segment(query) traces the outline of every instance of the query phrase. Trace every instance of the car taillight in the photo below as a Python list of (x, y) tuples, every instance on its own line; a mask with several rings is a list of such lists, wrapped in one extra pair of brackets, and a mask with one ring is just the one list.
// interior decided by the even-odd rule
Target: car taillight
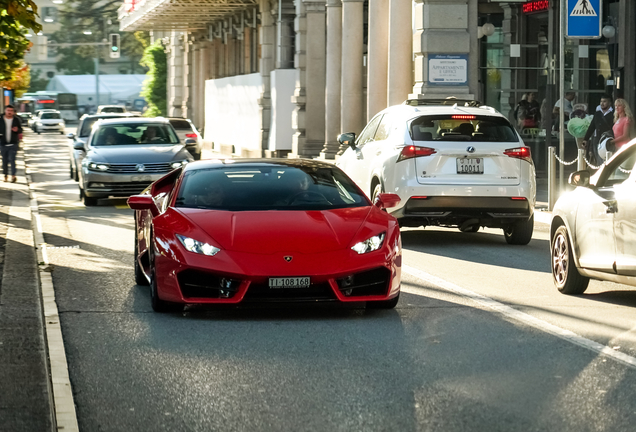
[(407, 159), (418, 157), (429, 156), (435, 154), (436, 150), (432, 148), (415, 146), (413, 145), (408, 145), (403, 148), (397, 160), (397, 162)]
[(525, 160), (531, 163), (532, 162), (530, 148), (528, 147), (517, 147), (519, 148), (506, 149), (503, 153), (507, 156), (514, 158)]
[(184, 135), (188, 138), (197, 138), (197, 135), (194, 133), (191, 133)]

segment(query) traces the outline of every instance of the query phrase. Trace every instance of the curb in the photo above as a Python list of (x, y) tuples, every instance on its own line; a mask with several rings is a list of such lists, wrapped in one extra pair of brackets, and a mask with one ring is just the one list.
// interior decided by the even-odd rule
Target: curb
[(37, 256), (38, 268), (37, 272), (39, 276), (46, 341), (49, 362), (50, 382), (52, 386), (54, 410), (55, 417), (54, 422), (58, 430), (74, 432), (79, 432), (79, 429), (65, 351), (58, 310), (55, 298), (55, 293), (46, 250), (36, 194), (32, 187), (32, 181), (30, 173), (25, 161), (26, 182), (29, 192), (31, 220), (34, 244)]

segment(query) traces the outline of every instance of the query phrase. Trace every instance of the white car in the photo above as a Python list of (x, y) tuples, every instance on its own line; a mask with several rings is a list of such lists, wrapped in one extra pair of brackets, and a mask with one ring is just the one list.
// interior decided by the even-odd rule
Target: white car
[(33, 121), (33, 131), (39, 134), (43, 132), (59, 132), (60, 134), (64, 134), (65, 126), (65, 122), (60, 112), (58, 111), (40, 111)]
[(352, 132), (339, 135), (339, 142), (350, 146), (336, 162), (373, 200), (381, 192), (396, 193), (402, 198), (400, 204), (389, 210), (403, 226), (415, 227), (432, 225), (458, 228), (465, 232), (475, 232), (481, 227), (502, 228), (508, 244), (526, 244), (532, 239), (536, 193), (535, 169), (529, 149), (507, 119), (493, 108), (482, 106), (472, 101), (453, 100), (426, 101), (410, 100), (401, 105), (390, 107), (373, 117), (357, 138)]
[(169, 117), (168, 120), (175, 130), (180, 140), (186, 145), (186, 149), (188, 150), (195, 160), (200, 160), (201, 158), (203, 140), (200, 134), (190, 119), (186, 119), (177, 117)]
[(636, 139), (626, 144), (591, 177), (589, 171), (578, 171), (570, 175), (569, 183), (577, 188), (561, 196), (554, 206), (551, 227), (551, 264), (554, 283), (559, 291), (565, 294), (582, 294), (587, 288), (590, 279), (610, 281), (636, 286), (636, 170), (634, 170), (636, 158)]
[(100, 105), (97, 110), (96, 112), (97, 114), (104, 113), (126, 113), (127, 111), (126, 107), (125, 106), (117, 105)]

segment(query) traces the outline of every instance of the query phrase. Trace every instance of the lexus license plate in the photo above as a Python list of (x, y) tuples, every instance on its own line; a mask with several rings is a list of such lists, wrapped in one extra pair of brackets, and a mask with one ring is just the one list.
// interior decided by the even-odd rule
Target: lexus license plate
[(484, 158), (456, 158), (457, 174), (484, 174)]
[(306, 288), (310, 286), (310, 277), (286, 277), (284, 278), (269, 278), (269, 288)]

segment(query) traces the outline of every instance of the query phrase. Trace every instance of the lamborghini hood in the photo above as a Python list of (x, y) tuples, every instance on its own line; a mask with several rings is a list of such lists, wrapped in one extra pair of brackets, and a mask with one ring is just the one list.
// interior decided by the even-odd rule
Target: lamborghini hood
[(349, 246), (357, 232), (367, 219), (373, 208), (372, 206), (321, 211), (245, 211), (241, 212), (217, 211), (183, 208), (178, 208), (177, 211), (216, 241), (221, 248), (230, 251), (261, 254), (286, 253), (319, 253), (343, 249)]

